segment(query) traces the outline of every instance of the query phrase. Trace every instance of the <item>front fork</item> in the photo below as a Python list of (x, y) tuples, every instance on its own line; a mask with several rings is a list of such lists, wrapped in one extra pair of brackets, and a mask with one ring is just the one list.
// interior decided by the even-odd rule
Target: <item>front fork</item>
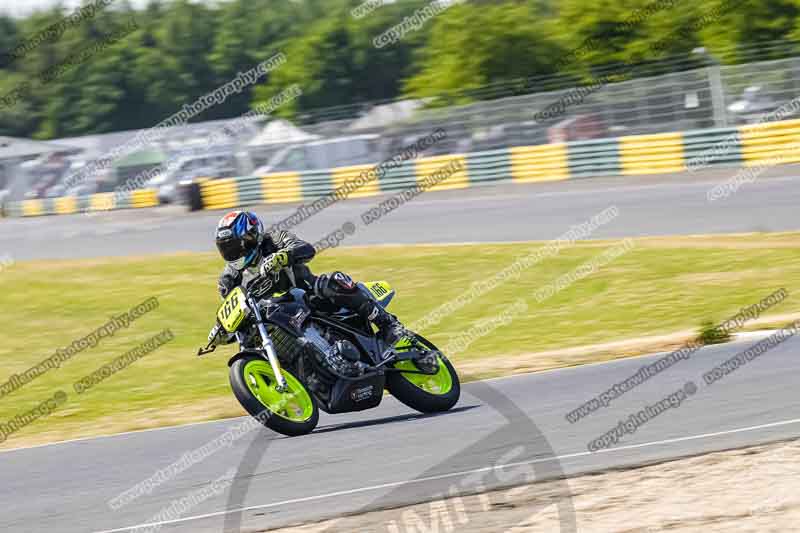
[(262, 348), (267, 357), (277, 381), (276, 391), (280, 392), (284, 392), (288, 391), (288, 386), (284, 376), (282, 374), (281, 367), (271, 338), (263, 321), (262, 315), (258, 305), (254, 298), (250, 297), (248, 303), (253, 312), (256, 319), (256, 324), (262, 339)]

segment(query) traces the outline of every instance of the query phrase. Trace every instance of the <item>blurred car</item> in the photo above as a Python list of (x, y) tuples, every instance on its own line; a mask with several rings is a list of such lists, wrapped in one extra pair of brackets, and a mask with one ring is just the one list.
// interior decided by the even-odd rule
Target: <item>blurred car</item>
[(158, 190), (158, 198), (160, 203), (178, 203), (182, 200), (180, 196), (180, 185), (191, 182), (198, 178), (208, 178), (213, 179), (237, 176), (239, 168), (236, 156), (230, 153), (224, 154), (211, 154), (195, 156), (182, 156), (173, 163), (167, 163), (168, 169), (153, 178), (145, 184), (145, 188), (153, 188)]
[(69, 167), (69, 163), (63, 155), (50, 153), (38, 158), (27, 167), (30, 178), (29, 184), (24, 196), (28, 199), (47, 198), (50, 189), (58, 184), (64, 177)]
[(62, 174), (59, 180), (45, 192), (45, 197), (50, 198), (60, 197), (69, 195), (68, 187), (66, 182), (69, 178), (78, 174), (82, 168), (86, 166), (87, 162), (83, 159), (78, 157), (67, 158), (68, 165), (66, 169)]
[(610, 133), (605, 122), (602, 117), (594, 113), (576, 115), (566, 119), (548, 128), (548, 143), (558, 143), (582, 140), (596, 139), (608, 137)]
[(727, 110), (734, 124), (750, 124), (757, 123), (763, 120), (763, 115), (771, 112), (777, 108), (779, 104), (774, 98), (765, 93), (761, 86), (750, 86), (743, 91), (740, 99), (728, 106)]
[(25, 199), (36, 199), (45, 197), (47, 192), (50, 187), (57, 183), (61, 176), (62, 175), (51, 172), (38, 172), (34, 175), (34, 179), (29, 190), (25, 194)]

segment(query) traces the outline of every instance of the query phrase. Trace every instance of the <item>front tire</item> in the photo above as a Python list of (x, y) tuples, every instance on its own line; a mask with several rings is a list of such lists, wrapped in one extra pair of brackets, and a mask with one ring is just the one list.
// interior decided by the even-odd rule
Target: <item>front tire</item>
[(307, 434), (314, 430), (319, 421), (319, 410), (316, 402), (303, 383), (285, 368), (281, 369), (289, 390), (285, 392), (276, 391), (277, 380), (270, 364), (263, 358), (256, 355), (247, 355), (234, 361), (229, 370), (229, 378), (234, 395), (247, 412), (267, 427), (279, 433), (289, 436), (297, 436)]
[[(460, 397), (460, 381), (456, 371), (445, 355), (441, 354), (437, 359), (439, 369), (436, 375), (415, 374), (398, 372), (387, 373), (387, 388), (392, 395), (405, 405), (423, 413), (432, 413), (448, 411), (457, 403)], [(420, 370), (412, 360), (405, 360), (394, 364), (395, 369)], [(430, 350), (438, 350), (433, 344), (417, 334), (415, 339)]]

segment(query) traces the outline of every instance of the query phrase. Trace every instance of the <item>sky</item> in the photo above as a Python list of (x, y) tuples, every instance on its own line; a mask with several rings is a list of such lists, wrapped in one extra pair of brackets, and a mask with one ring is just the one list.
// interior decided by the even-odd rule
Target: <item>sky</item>
[[(60, 4), (71, 10), (73, 10), (78, 7), (83, 3), (81, 0), (0, 0), (0, 13), (13, 16), (22, 16), (38, 9), (44, 9)], [(147, 4), (147, 0), (130, 0), (132, 4), (137, 7), (141, 7)], [(386, 3), (392, 3), (396, 0), (386, 0)], [(206, 1), (204, 0), (195, 0), (198, 1)]]
[[(0, 13), (15, 16), (25, 15), (37, 9), (42, 9), (51, 7), (60, 4), (70, 9), (74, 9), (78, 7), (82, 4), (81, 0), (0, 0)], [(146, 4), (146, 0), (132, 0), (133, 5), (140, 6)]]

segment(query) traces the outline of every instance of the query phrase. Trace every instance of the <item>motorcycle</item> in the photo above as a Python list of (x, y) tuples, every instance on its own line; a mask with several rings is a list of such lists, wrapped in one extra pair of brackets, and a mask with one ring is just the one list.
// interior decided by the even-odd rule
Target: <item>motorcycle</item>
[[(356, 313), (346, 309), (334, 309), (297, 287), (283, 293), (273, 293), (272, 288), (277, 280), (276, 276), (256, 276), (245, 288), (237, 287), (226, 296), (216, 314), (220, 335), (234, 335), (239, 344), (239, 352), (228, 360), (230, 386), (237, 399), (247, 412), (268, 428), (288, 436), (304, 435), (314, 430), (318, 423), (320, 409), (330, 414), (360, 411), (377, 407), (382, 401), (385, 389), (402, 403), (422, 413), (444, 412), (452, 408), (460, 398), (460, 380), (452, 364), (435, 345), (418, 334), (410, 331), (396, 346), (389, 346), (376, 335), (371, 324)], [(385, 309), (396, 294), (386, 281), (357, 283), (357, 288)], [(213, 338), (206, 347), (198, 349), (198, 357), (213, 352), (217, 346)]]

